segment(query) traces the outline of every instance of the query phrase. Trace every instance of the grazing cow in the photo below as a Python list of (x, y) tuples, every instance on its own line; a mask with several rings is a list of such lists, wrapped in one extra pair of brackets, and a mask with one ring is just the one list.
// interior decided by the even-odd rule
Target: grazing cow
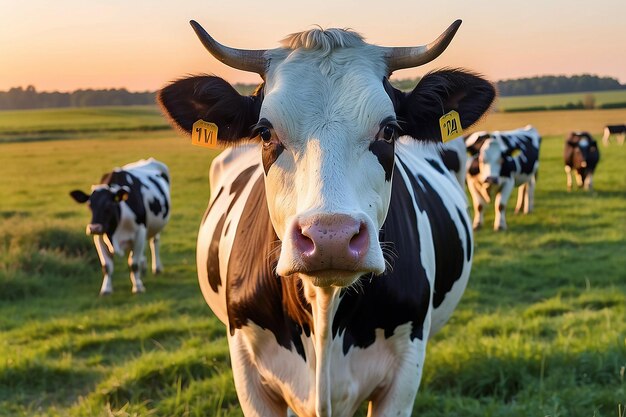
[(515, 213), (522, 211), (526, 214), (532, 211), (534, 202), (534, 190), (539, 162), (539, 149), (541, 138), (536, 129), (529, 125), (524, 128), (510, 131), (480, 132), (473, 133), (466, 138), (466, 145), (471, 157), (468, 163), (467, 183), (473, 202), (474, 212), (473, 229), (479, 229), (483, 223), (483, 211), (486, 204), (491, 202), (491, 198), (495, 193), (495, 213), (494, 230), (503, 230), (507, 228), (505, 213), (508, 200), (515, 186), (519, 186), (517, 203)]
[(288, 36), (280, 48), (264, 51), (239, 50), (218, 44), (194, 21), (190, 22), (208, 51), (229, 66), (261, 74), (265, 81), (252, 96), (242, 97), (221, 78), (202, 76), (180, 79), (158, 92), (159, 103), (177, 127), (189, 134), (198, 118), (218, 125), (218, 139), (224, 146), (250, 140), (252, 144), (231, 147), (213, 161), (210, 172), (211, 199), (198, 235), (197, 261), (200, 286), (207, 303), (226, 326), (237, 393), (245, 416), (286, 417), (289, 408), (299, 416), (352, 416), (364, 401), (369, 401), (371, 416), (409, 416), (421, 378), (427, 339), (446, 322), (464, 291), (472, 262), (472, 237), (465, 199), (452, 175), (443, 165), (435, 141), (442, 141), (438, 119), (455, 108), (462, 126), (469, 127), (489, 109), (496, 93), (489, 82), (462, 70), (442, 70), (425, 75), (410, 94), (393, 88), (387, 78), (394, 70), (421, 65), (437, 57), (450, 42), (461, 21), (455, 22), (438, 40), (426, 46), (402, 48), (380, 47), (368, 44), (355, 32), (337, 29), (316, 29)]
[(609, 146), (609, 140), (612, 135), (617, 135), (617, 143), (623, 146), (626, 136), (626, 124), (619, 124), (617, 125), (607, 125), (604, 129), (604, 135), (602, 140), (604, 146)]
[(99, 184), (92, 186), (91, 195), (76, 189), (69, 194), (78, 203), (88, 203), (93, 218), (86, 228), (87, 235), (93, 235), (94, 241), (100, 260), (104, 277), (100, 292), (101, 296), (113, 292), (112, 279), (114, 263), (112, 255), (117, 254), (123, 256), (129, 254), (128, 260), (133, 293), (144, 292), (145, 288), (140, 275), (147, 269), (145, 255), (145, 241), (149, 240), (152, 256), (152, 272), (156, 274), (163, 271), (159, 253), (160, 233), (167, 223), (170, 215), (170, 179), (167, 165), (152, 158), (128, 164), (103, 175)]
[(463, 136), (461, 136), (453, 140), (443, 144), (440, 152), (444, 165), (454, 174), (462, 189), (465, 190), (465, 183), (467, 159), (467, 152)]
[(593, 175), (600, 158), (598, 144), (588, 132), (572, 132), (565, 141), (564, 148), (564, 160), (568, 191), (572, 190), (572, 169), (576, 176), (576, 181), (579, 188), (583, 187), (587, 190), (593, 189)]

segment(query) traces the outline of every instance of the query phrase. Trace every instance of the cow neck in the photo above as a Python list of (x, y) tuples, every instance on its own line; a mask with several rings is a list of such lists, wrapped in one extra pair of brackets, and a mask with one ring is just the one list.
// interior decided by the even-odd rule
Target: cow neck
[(334, 287), (316, 287), (306, 280), (303, 280), (306, 297), (311, 306), (313, 326), (312, 333), (313, 333), (315, 354), (315, 402), (316, 412), (318, 416), (328, 416), (332, 414), (331, 403), (331, 364), (332, 352), (331, 348), (332, 340), (332, 321), (339, 305), (340, 288)]

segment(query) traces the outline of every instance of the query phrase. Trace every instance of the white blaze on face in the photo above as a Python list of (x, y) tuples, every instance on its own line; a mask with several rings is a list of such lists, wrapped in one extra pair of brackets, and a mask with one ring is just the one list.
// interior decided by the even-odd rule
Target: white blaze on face
[[(259, 119), (268, 121), (273, 128), (273, 140), (278, 140), (282, 146), (281, 152), (268, 169), (265, 180), (268, 205), (273, 226), (283, 243), (278, 268), (280, 274), (302, 272), (302, 261), (294, 249), (293, 230), (307, 223), (307, 219), (319, 219), (332, 229), (333, 219), (354, 219), (369, 241), (366, 252), (350, 273), (346, 273), (341, 284), (352, 281), (365, 272), (383, 273), (384, 263), (378, 239), (378, 231), (386, 218), (391, 192), (391, 182), (385, 180), (385, 170), (377, 157), (369, 148), (381, 130), (381, 122), (395, 115), (391, 100), (383, 88), (383, 80), (386, 70), (383, 59), (375, 49), (364, 44), (359, 47), (338, 50), (325, 57), (320, 50), (297, 50), (281, 60), (274, 58), (266, 79), (265, 96)], [(346, 269), (345, 265), (335, 268), (331, 264), (328, 269)], [(324, 274), (324, 268), (319, 266), (320, 274)]]
[(502, 150), (498, 142), (493, 139), (486, 139), (480, 150), (479, 159), (480, 179), (484, 184), (488, 178), (497, 178), (500, 176), (502, 161)]

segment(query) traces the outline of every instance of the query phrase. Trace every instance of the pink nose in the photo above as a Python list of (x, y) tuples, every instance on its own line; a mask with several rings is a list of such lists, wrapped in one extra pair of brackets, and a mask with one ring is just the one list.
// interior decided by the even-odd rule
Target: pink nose
[(86, 229), (86, 233), (89, 235), (96, 235), (103, 234), (103, 226), (100, 224), (88, 224)]
[(340, 214), (332, 214), (330, 215), (318, 215), (295, 222), (292, 231), (292, 239), (296, 255), (300, 260), (305, 272), (310, 272), (324, 270), (358, 270), (360, 264), (366, 255), (369, 248), (369, 234), (365, 223), (357, 220), (348, 215)]

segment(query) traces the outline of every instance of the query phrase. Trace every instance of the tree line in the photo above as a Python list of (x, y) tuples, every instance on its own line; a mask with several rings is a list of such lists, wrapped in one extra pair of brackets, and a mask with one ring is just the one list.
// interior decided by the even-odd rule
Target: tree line
[(18, 87), (14, 87), (7, 91), (0, 91), (0, 110), (19, 109), (33, 109), (67, 107), (121, 106), (128, 105), (136, 105), (155, 104), (156, 92), (130, 92), (125, 89), (82, 89), (71, 92), (38, 92), (34, 86), (30, 85), (26, 88)]
[(528, 78), (523, 78), (498, 81), (497, 85), (500, 96), (538, 95), (545, 94), (572, 93), (601, 91), (626, 89), (626, 85), (621, 84), (617, 79), (610, 77), (600, 77), (595, 75), (583, 74), (584, 75), (564, 76), (543, 76)]
[[(125, 89), (82, 89), (71, 92), (38, 92), (34, 86), (30, 85), (26, 88), (14, 87), (7, 91), (0, 91), (0, 110), (19, 109), (31, 109), (61, 107), (85, 107), (119, 105), (143, 105), (155, 103), (156, 92), (130, 92)], [(570, 76), (543, 76), (505, 80), (496, 82), (500, 96), (511, 96), (587, 92), (626, 89), (626, 84), (621, 84), (617, 79), (610, 77), (601, 77), (594, 75), (585, 74)], [(411, 90), (418, 82), (420, 78), (391, 81), (394, 86), (402, 90)], [(249, 94), (255, 89), (257, 85), (247, 84), (236, 84), (235, 88), (242, 94)]]

